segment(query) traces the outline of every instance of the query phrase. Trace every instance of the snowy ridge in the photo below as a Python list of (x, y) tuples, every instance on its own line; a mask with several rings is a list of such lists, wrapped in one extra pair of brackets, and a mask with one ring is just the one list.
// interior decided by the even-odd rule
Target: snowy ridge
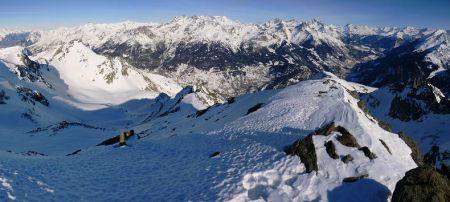
[[(38, 31), (40, 38), (35, 40), (39, 46), (57, 45), (67, 41), (79, 40), (92, 48), (98, 47), (109, 41), (119, 44), (124, 42), (131, 43), (135, 42), (145, 45), (155, 45), (158, 41), (162, 41), (168, 44), (176, 44), (180, 42), (203, 41), (218, 41), (228, 45), (234, 49), (238, 48), (241, 43), (255, 39), (270, 45), (284, 40), (290, 43), (294, 43), (298, 44), (310, 38), (317, 40), (323, 40), (329, 42), (339, 43), (343, 35), (353, 35), (368, 36), (372, 35), (395, 36), (400, 38), (420, 36), (423, 33), (430, 33), (434, 31), (409, 27), (402, 28), (392, 27), (381, 28), (355, 25), (349, 25), (342, 27), (331, 25), (325, 25), (317, 20), (301, 22), (294, 20), (283, 20), (277, 19), (269, 21), (263, 24), (244, 24), (231, 20), (224, 16), (181, 16), (175, 18), (168, 22), (164, 23), (141, 23), (128, 21), (119, 23), (103, 24), (95, 24), (91, 23), (77, 27), (67, 28), (59, 28), (54, 30), (44, 31)], [(64, 39), (60, 37), (64, 35)]]
[[(239, 201), (254, 200), (262, 197), (267, 200), (313, 200), (317, 199), (326, 200), (328, 192), (341, 184), (345, 177), (369, 174), (369, 178), (385, 185), (388, 189), (385, 194), (389, 194), (395, 187), (396, 182), (403, 177), (403, 173), (416, 165), (410, 158), (410, 150), (398, 136), (380, 128), (372, 118), (364, 113), (356, 104), (358, 100), (349, 95), (344, 87), (339, 84), (344, 82), (333, 77), (324, 80), (303, 82), (300, 88), (296, 86), (290, 87), (274, 96), (270, 99), (269, 104), (243, 120), (227, 126), (224, 133), (238, 134), (252, 133), (262, 131), (272, 133), (278, 133), (289, 128), (310, 131), (322, 125), (333, 121), (338, 125), (345, 127), (354, 135), (359, 144), (367, 146), (380, 157), (371, 161), (355, 148), (351, 148), (341, 145), (336, 138), (341, 134), (335, 133), (327, 137), (319, 136), (313, 136), (314, 143), (317, 155), (319, 172), (307, 175), (298, 173), (304, 172), (304, 167), (293, 159), (287, 158), (276, 163), (273, 169), (245, 175), (243, 185), (245, 192), (234, 199)], [(348, 166), (339, 159), (334, 160), (330, 158), (325, 150), (324, 143), (331, 140), (335, 143), (337, 152), (341, 157), (346, 154), (351, 154), (355, 159)], [(371, 193), (383, 200), (383, 194), (376, 191), (376, 187), (367, 187)], [(332, 196), (334, 200), (347, 200), (344, 192)], [(358, 85), (344, 83), (353, 89), (366, 90)], [(380, 139), (388, 144), (391, 155), (381, 143)], [(360, 200), (364, 200), (365, 194), (353, 194)], [(321, 98), (317, 98), (320, 91), (328, 93)], [(338, 90), (333, 90), (332, 86), (337, 86)], [(327, 81), (331, 83), (327, 85), (323, 85)]]
[[(226, 200), (242, 201), (251, 200), (330, 200), (368, 197), (383, 200), (388, 198), (396, 183), (406, 171), (416, 166), (410, 155), (411, 151), (398, 136), (380, 128), (376, 121), (357, 106), (357, 101), (347, 91), (372, 92), (374, 89), (342, 80), (328, 73), (324, 78), (302, 82), (282, 90), (268, 90), (237, 97), (227, 103), (213, 106), (202, 111), (197, 111), (195, 93), (189, 93), (189, 88), (171, 101), (166, 98), (158, 98), (165, 103), (171, 103), (167, 113), (162, 113), (132, 127), (140, 137), (131, 139), (127, 142), (132, 147), (116, 148), (109, 146), (94, 147), (102, 139), (118, 133), (121, 129), (107, 129), (90, 138), (82, 134), (90, 134), (96, 130), (70, 127), (59, 131), (53, 137), (38, 132), (33, 136), (16, 134), (16, 138), (33, 138), (38, 144), (31, 146), (26, 141), (18, 141), (13, 144), (19, 148), (32, 149), (50, 156), (23, 156), (19, 151), (5, 152), (1, 151), (0, 176), (9, 187), (0, 189), (1, 200), (13, 197), (19, 200), (51, 199), (62, 200), (68, 199), (91, 200), (116, 200), (125, 193), (137, 201), (149, 200), (180, 201), (190, 200), (199, 201)], [(313, 136), (317, 156), (318, 172), (306, 173), (301, 159), (296, 156), (287, 156), (282, 149), (330, 121), (347, 128), (361, 146), (367, 146), (378, 157), (371, 160), (356, 148), (341, 145), (337, 139), (341, 134), (335, 131), (328, 136)], [(95, 120), (89, 113), (76, 115), (87, 124), (91, 123), (101, 127), (113, 122), (121, 123), (124, 128), (127, 121), (119, 121), (122, 117), (103, 116), (101, 122)], [(338, 156), (351, 154), (355, 159), (346, 164), (339, 159), (331, 159), (325, 150), (324, 142), (329, 140), (335, 143)], [(53, 151), (46, 145), (69, 137), (83, 138), (80, 145), (60, 144)], [(129, 104), (123, 108), (131, 114), (141, 110), (138, 106), (144, 107), (148, 113), (160, 109), (158, 102), (150, 106)], [(342, 183), (343, 178), (367, 174), (368, 178), (352, 183)], [(129, 116), (133, 123), (145, 120), (146, 116)], [(356, 186), (366, 187), (368, 191), (363, 192), (352, 190)], [(78, 145), (81, 151), (69, 157), (62, 155), (74, 152)], [(131, 182), (135, 185), (133, 189), (125, 189)], [(380, 138), (387, 145), (389, 151), (382, 145)], [(177, 190), (172, 194), (167, 195), (167, 190)], [(35, 174), (32, 170), (40, 170), (43, 174)], [(68, 181), (66, 176), (77, 176)], [(171, 183), (157, 183), (161, 181), (171, 181)], [(58, 103), (53, 101), (49, 107)], [(217, 152), (216, 156), (208, 157)]]

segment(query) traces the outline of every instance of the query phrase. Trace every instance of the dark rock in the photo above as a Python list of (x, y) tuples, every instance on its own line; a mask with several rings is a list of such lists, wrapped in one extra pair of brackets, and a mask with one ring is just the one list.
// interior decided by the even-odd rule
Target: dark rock
[(357, 181), (361, 179), (363, 179), (369, 176), (368, 174), (364, 174), (364, 175), (357, 176), (347, 177), (343, 179), (343, 182), (353, 182)]
[(389, 132), (392, 132), (392, 126), (389, 124), (380, 120), (377, 120), (379, 126), (383, 129)]
[(40, 92), (34, 91), (28, 88), (19, 86), (19, 87), (16, 88), (17, 93), (21, 96), (21, 100), (25, 102), (27, 102), (27, 101), (33, 104), (34, 105), (36, 101), (46, 106), (49, 106), (49, 102), (48, 101)]
[(369, 110), (366, 105), (364, 101), (363, 100), (359, 100), (357, 103), (358, 107), (362, 110), (363, 110), (364, 113), (369, 114)]
[(218, 151), (213, 152), (209, 157), (211, 158), (219, 155), (220, 155), (220, 152)]
[(347, 164), (348, 162), (353, 161), (354, 158), (349, 154), (345, 155), (344, 158), (343, 156), (341, 160), (345, 163)]
[(40, 128), (40, 127), (33, 130), (26, 132), (29, 133), (35, 133), (51, 131), (53, 134), (51, 135), (54, 135), (61, 130), (71, 127), (81, 127), (89, 129), (100, 130), (106, 130), (105, 128), (97, 127), (89, 125), (82, 123), (77, 122), (61, 121), (61, 122), (51, 125), (48, 126), (44, 128)]
[(354, 136), (347, 130), (343, 127), (341, 126), (336, 127), (336, 129), (340, 134), (343, 134), (336, 139), (343, 145), (349, 147), (354, 147), (359, 148), (360, 146)]
[(444, 176), (438, 173), (433, 167), (427, 166), (420, 166), (407, 172), (403, 178), (397, 183), (394, 191), (392, 197), (392, 202), (410, 202), (415, 201), (419, 202), (424, 201), (441, 202), (445, 202), (450, 201), (450, 183), (448, 179)]
[(227, 99), (227, 103), (230, 104), (234, 103), (235, 101), (235, 97), (231, 97)]
[(260, 108), (262, 107), (263, 103), (259, 103), (254, 106), (248, 109), (248, 111), (246, 115), (247, 115), (256, 111)]
[(6, 102), (5, 101), (9, 99), (9, 96), (7, 96), (4, 90), (0, 90), (0, 104), (6, 104)]
[(335, 131), (336, 130), (336, 126), (335, 126), (334, 122), (332, 122), (314, 131), (314, 135), (320, 135), (327, 136), (331, 134), (331, 132)]
[(326, 142), (324, 146), (326, 147), (326, 150), (329, 156), (334, 159), (338, 159), (339, 157), (336, 152), (336, 148), (333, 142), (331, 141), (327, 141), (329, 142)]
[(210, 108), (210, 107), (207, 108), (202, 110), (198, 110), (196, 113), (196, 117), (199, 117), (206, 113)]
[(48, 156), (45, 154), (34, 151), (28, 151), (23, 153), (22, 154), (22, 155), (31, 156)]
[(298, 140), (293, 144), (285, 149), (285, 152), (289, 155), (295, 155), (299, 156), (302, 162), (305, 166), (306, 168), (306, 172), (318, 171), (317, 158), (313, 141), (312, 135), (309, 135), (304, 138), (299, 140)]
[(424, 164), (423, 158), (419, 148), (412, 138), (409, 137), (409, 136), (402, 132), (399, 132), (399, 138), (401, 138), (410, 148), (412, 152), (411, 155), (412, 158), (415, 162), (419, 166)]
[(83, 150), (79, 149), (71, 153), (66, 155), (66, 156), (70, 156), (75, 155), (82, 151)]
[(365, 146), (358, 149), (361, 151), (363, 151), (364, 155), (370, 159), (371, 160), (377, 158), (377, 156), (373, 153), (372, 153), (368, 147)]
[(394, 48), (386, 53), (383, 57), (364, 63), (356, 65), (352, 70), (348, 79), (369, 85), (378, 87), (399, 82), (407, 83), (412, 80), (416, 79), (427, 78), (434, 68), (438, 68), (431, 62), (425, 60), (425, 57), (428, 53), (428, 51), (419, 52), (415, 51), (417, 45), (423, 41), (418, 40), (410, 43), (407, 43), (398, 47)]
[(353, 97), (358, 100), (360, 100), (360, 97), (359, 92), (355, 91), (353, 91), (347, 90), (348, 93)]
[(379, 139), (379, 140), (389, 153), (392, 155), (392, 154), (389, 148), (385, 142), (381, 139)]

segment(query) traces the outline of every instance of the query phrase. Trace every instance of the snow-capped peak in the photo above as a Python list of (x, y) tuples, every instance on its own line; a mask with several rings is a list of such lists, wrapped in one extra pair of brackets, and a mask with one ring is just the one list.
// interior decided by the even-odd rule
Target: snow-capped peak
[(428, 35), (423, 41), (423, 42), (416, 46), (418, 51), (424, 51), (428, 49), (433, 48), (442, 44), (443, 45), (449, 45), (448, 41), (448, 36), (447, 31), (440, 29), (438, 30), (437, 30)]

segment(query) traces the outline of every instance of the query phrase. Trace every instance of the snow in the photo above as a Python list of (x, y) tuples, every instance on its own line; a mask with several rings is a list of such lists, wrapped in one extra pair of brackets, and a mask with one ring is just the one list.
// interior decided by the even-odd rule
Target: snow
[(234, 51), (238, 50), (243, 43), (250, 41), (254, 41), (258, 46), (269, 47), (274, 44), (279, 44), (284, 41), (291, 43), (300, 44), (310, 39), (313, 40), (315, 45), (326, 43), (341, 49), (345, 47), (342, 41), (343, 35), (354, 35), (367, 36), (371, 35), (394, 36), (401, 38), (415, 38), (428, 32), (425, 30), (420, 30), (412, 27), (400, 28), (377, 28), (365, 26), (348, 25), (344, 27), (329, 25), (325, 25), (317, 20), (301, 22), (294, 20), (284, 20), (276, 19), (260, 24), (245, 24), (235, 21), (223, 16), (179, 16), (168, 22), (162, 23), (144, 23), (127, 21), (125, 22), (106, 24), (96, 24), (90, 23), (76, 27), (65, 27), (52, 30), (31, 32), (30, 36), (32, 41), (35, 42), (32, 47), (38, 50), (44, 49), (51, 49), (68, 42), (77, 41), (81, 42), (90, 48), (98, 48), (107, 43), (116, 44), (139, 44), (146, 48), (155, 49), (157, 44), (161, 43), (170, 48), (169, 53), (173, 53), (175, 46), (180, 43), (201, 42), (219, 42), (229, 47)]
[[(209, 108), (202, 116), (196, 116), (196, 109), (200, 108), (195, 93), (184, 95), (181, 102), (176, 102), (177, 96), (170, 101), (160, 98), (173, 112), (147, 119), (143, 114), (151, 114), (160, 106), (157, 102), (149, 100), (149, 105), (142, 105), (146, 102), (110, 107), (96, 111), (85, 111), (65, 105), (51, 98), (50, 108), (64, 107), (70, 112), (56, 115), (62, 119), (77, 119), (84, 123), (107, 128), (103, 130), (72, 127), (58, 131), (54, 136), (45, 132), (32, 135), (26, 133), (31, 126), (0, 125), (0, 135), (16, 130), (14, 135), (1, 136), (9, 138), (9, 142), (0, 144), (0, 176), (2, 180), (0, 200), (8, 200), (12, 197), (19, 201), (50, 200), (62, 201), (67, 200), (95, 201), (102, 200), (120, 200), (124, 199), (136, 201), (236, 201), (259, 200), (283, 201), (290, 200), (319, 200), (380, 199), (387, 199), (398, 181), (406, 171), (416, 166), (410, 156), (411, 151), (396, 135), (382, 129), (356, 105), (357, 100), (348, 94), (347, 90), (367, 91), (371, 88), (347, 82), (327, 73), (326, 78), (302, 82), (282, 90), (268, 90), (236, 97), (234, 103), (216, 105)], [(298, 156), (286, 156), (282, 149), (332, 120), (348, 129), (362, 145), (368, 147), (379, 157), (371, 161), (355, 148), (344, 147), (336, 141), (337, 132), (326, 137), (317, 136), (313, 138), (318, 159), (319, 172), (305, 173), (305, 168)], [(143, 138), (132, 138), (127, 141), (130, 147), (94, 146), (103, 140), (131, 127)], [(328, 139), (336, 143), (338, 155), (351, 154), (356, 159), (348, 164), (329, 158), (322, 144)], [(368, 178), (354, 183), (342, 184), (342, 178), (358, 174), (369, 174)], [(5, 106), (25, 106), (11, 91), (7, 90), (14, 100)], [(41, 152), (49, 156), (27, 156), (20, 153), (29, 150)], [(264, 103), (260, 109), (246, 116), (247, 110), (259, 103)], [(381, 145), (379, 139), (383, 139), (390, 148), (392, 155)], [(33, 106), (38, 113), (44, 113), (49, 109)], [(74, 156), (64, 156), (78, 149), (83, 150)], [(208, 158), (215, 151), (221, 152), (214, 158)], [(3, 118), (6, 112), (0, 111)]]
[[(388, 198), (389, 190), (393, 191), (397, 181), (403, 177), (404, 172), (416, 166), (414, 162), (410, 160), (410, 149), (395, 135), (381, 129), (357, 107), (356, 100), (347, 93), (343, 86), (337, 85), (340, 89), (335, 91), (327, 89), (328, 85), (323, 85), (323, 81), (308, 81), (302, 82), (302, 88), (290, 87), (276, 95), (272, 97), (274, 104), (269, 104), (248, 117), (249, 121), (243, 120), (233, 125), (227, 125), (228, 130), (238, 130), (233, 134), (240, 134), (252, 131), (262, 131), (276, 134), (288, 130), (312, 131), (318, 127), (332, 121), (349, 129), (355, 136), (359, 143), (367, 146), (375, 153), (380, 156), (373, 161), (368, 160), (364, 155), (355, 148), (351, 149), (340, 145), (336, 140), (336, 134), (329, 137), (315, 136), (314, 141), (318, 158), (319, 172), (310, 174), (296, 174), (294, 178), (286, 176), (284, 181), (278, 177), (285, 175), (283, 169), (278, 168), (261, 171), (272, 173), (258, 178), (266, 180), (256, 180), (252, 186), (248, 185), (248, 175), (244, 180), (243, 185), (245, 191), (236, 197), (237, 201), (252, 199), (255, 187), (260, 190), (257, 197), (271, 200), (278, 196), (277, 200), (288, 198), (299, 201), (319, 199), (326, 200), (327, 193), (340, 185), (344, 177), (355, 176), (369, 173), (369, 178), (383, 185), (381, 190), (386, 192), (384, 198)], [(323, 145), (328, 140), (333, 140), (337, 146), (337, 154), (350, 154), (356, 159), (351, 163), (347, 165), (339, 160), (333, 160), (329, 158)], [(389, 147), (394, 155), (390, 155), (380, 142), (379, 138), (389, 143)], [(318, 97), (318, 91), (327, 91), (328, 96), (324, 94), (324, 98)], [(287, 164), (285, 158), (275, 164)], [(286, 189), (286, 184), (293, 183), (292, 187)], [(275, 185), (268, 183), (268, 181), (278, 181)], [(383, 194), (375, 193), (376, 197), (383, 197)], [(336, 79), (336, 83), (345, 83), (344, 81)], [(298, 165), (298, 170), (302, 170), (302, 165)], [(262, 175), (260, 173), (250, 175)]]
[[(49, 66), (54, 68), (55, 72), (44, 72), (46, 76), (55, 82), (55, 86), (64, 89), (59, 89), (63, 94), (67, 93), (70, 97), (60, 96), (58, 99), (62, 100), (79, 108), (86, 110), (95, 110), (104, 108), (110, 106), (121, 104), (133, 99), (147, 99), (156, 97), (159, 93), (163, 92), (173, 96), (177, 92), (182, 89), (176, 82), (168, 78), (133, 68), (125, 62), (117, 58), (109, 58), (96, 54), (89, 48), (82, 43), (76, 41), (71, 44), (61, 47), (64, 51), (55, 55), (44, 52), (34, 57), (37, 59), (43, 58), (49, 61)], [(148, 89), (149, 85), (153, 88)]]
[(23, 64), (23, 63), (20, 56), (21, 56), (23, 49), (23, 47), (18, 46), (14, 46), (12, 47), (4, 48), (0, 49), (0, 59), (4, 62), (14, 64)]

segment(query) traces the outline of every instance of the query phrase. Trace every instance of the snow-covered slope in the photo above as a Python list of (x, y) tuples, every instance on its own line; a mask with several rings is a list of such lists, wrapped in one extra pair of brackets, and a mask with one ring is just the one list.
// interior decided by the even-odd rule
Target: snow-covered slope
[[(100, 109), (109, 106), (117, 105), (133, 99), (153, 98), (157, 96), (161, 93), (166, 93), (173, 97), (181, 88), (179, 84), (172, 80), (160, 75), (149, 73), (143, 70), (137, 70), (118, 58), (109, 58), (96, 54), (90, 49), (77, 41), (72, 44), (62, 47), (59, 52), (54, 53), (48, 61), (43, 53), (36, 56), (30, 57), (30, 62), (34, 60), (38, 62), (37, 66), (33, 71), (39, 75), (39, 79), (46, 83), (49, 88), (58, 98), (82, 109), (89, 110)], [(0, 60), (13, 72), (23, 79), (23, 75), (29, 73), (26, 69), (21, 71), (19, 66), (25, 66), (23, 58), (28, 58), (27, 53), (28, 50), (18, 46), (0, 49)], [(33, 82), (33, 79), (27, 79)]]
[[(380, 128), (375, 120), (357, 106), (358, 100), (350, 95), (349, 91), (370, 92), (374, 89), (342, 80), (328, 73), (323, 79), (305, 81), (282, 90), (267, 90), (230, 99), (227, 103), (213, 106), (203, 110), (195, 109), (199, 102), (195, 93), (187, 89), (174, 98), (158, 97), (145, 111), (156, 116), (132, 116), (134, 122), (128, 127), (135, 130), (139, 138), (128, 139), (129, 147), (97, 146), (99, 136), (88, 137), (85, 131), (79, 131), (73, 126), (57, 131), (51, 136), (41, 129), (27, 137), (31, 140), (43, 136), (47, 141), (35, 141), (34, 151), (48, 155), (41, 156), (28, 152), (29, 157), (13, 148), (26, 148), (34, 142), (16, 141), (15, 147), (8, 149), (7, 145), (1, 145), (0, 181), (0, 196), (2, 200), (85, 200), (89, 201), (106, 200), (122, 200), (124, 196), (133, 201), (198, 201), (229, 200), (237, 201), (256, 200), (372, 200), (377, 201), (386, 200), (406, 171), (416, 166), (410, 155), (411, 150), (398, 136)], [(285, 154), (284, 148), (330, 122), (345, 128), (353, 135), (359, 145), (368, 149), (377, 156), (370, 160), (361, 149), (342, 145), (339, 140), (342, 132), (332, 131), (328, 136), (312, 135), (318, 170), (306, 173), (304, 161), (309, 160)], [(63, 156), (76, 150), (72, 142), (53, 144), (51, 140), (62, 136), (81, 137), (80, 151), (70, 156)], [(332, 159), (327, 152), (324, 144), (330, 140), (336, 145), (335, 152), (339, 155), (338, 159)], [(122, 128), (104, 129), (102, 137), (107, 133), (113, 136), (126, 129)], [(344, 178), (362, 175), (369, 176), (356, 182), (343, 182)], [(339, 158), (348, 154), (354, 157), (353, 161), (343, 163)], [(138, 112), (137, 106), (131, 103), (126, 106), (127, 111)], [(31, 133), (20, 135), (24, 131), (17, 129), (15, 136), (24, 138)], [(103, 124), (85, 117), (85, 124)], [(116, 120), (121, 118), (104, 116), (104, 120)], [(54, 152), (49, 147), (57, 148)]]

